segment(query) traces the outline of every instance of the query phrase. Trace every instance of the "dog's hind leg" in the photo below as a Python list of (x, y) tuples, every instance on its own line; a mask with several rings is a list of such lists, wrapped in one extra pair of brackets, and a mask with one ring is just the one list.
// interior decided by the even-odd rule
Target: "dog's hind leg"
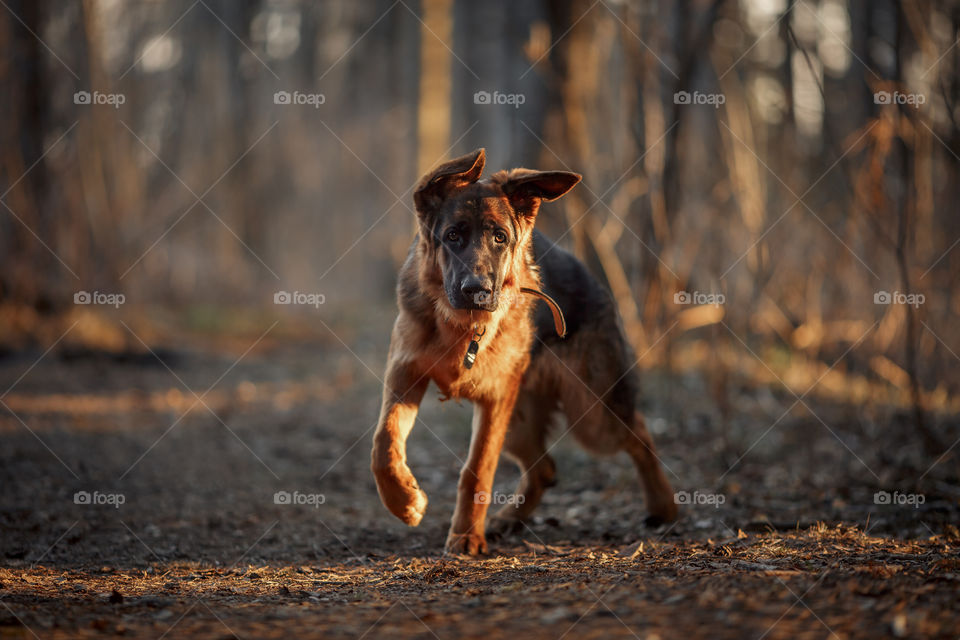
[[(635, 409), (638, 381), (635, 374), (620, 351), (616, 344), (606, 345), (600, 340), (594, 340), (593, 357), (568, 358), (573, 368), (565, 370), (560, 395), (572, 431), (576, 439), (588, 450), (601, 455), (610, 455), (625, 450), (636, 464), (643, 486), (648, 514), (646, 524), (653, 525), (674, 520), (678, 514), (673, 492), (641, 413)], [(580, 345), (580, 353), (587, 351)], [(603, 367), (596, 363), (607, 363)], [(592, 388), (584, 381), (590, 381)]]
[(520, 468), (522, 475), (514, 494), (492, 519), (489, 529), (493, 533), (501, 534), (518, 529), (539, 504), (546, 489), (555, 484), (556, 472), (555, 463), (546, 450), (546, 439), (549, 424), (557, 407), (556, 399), (526, 391), (520, 394), (511, 421), (503, 450)]
[(645, 523), (650, 526), (658, 526), (663, 523), (676, 520), (678, 509), (671, 486), (664, 473), (661, 461), (657, 455), (652, 438), (647, 430), (643, 416), (639, 411), (635, 411), (628, 437), (625, 438), (623, 446), (633, 460), (643, 483), (648, 514)]

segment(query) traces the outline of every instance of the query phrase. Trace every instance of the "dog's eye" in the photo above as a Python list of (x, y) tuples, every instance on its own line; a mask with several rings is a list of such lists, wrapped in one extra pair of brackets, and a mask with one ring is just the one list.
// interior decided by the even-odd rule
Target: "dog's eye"
[(446, 233), (445, 237), (447, 241), (452, 242), (458, 242), (460, 239), (460, 235), (458, 231), (453, 229)]
[(507, 236), (505, 232), (501, 230), (497, 230), (494, 234), (494, 238), (496, 243), (502, 244), (507, 241)]

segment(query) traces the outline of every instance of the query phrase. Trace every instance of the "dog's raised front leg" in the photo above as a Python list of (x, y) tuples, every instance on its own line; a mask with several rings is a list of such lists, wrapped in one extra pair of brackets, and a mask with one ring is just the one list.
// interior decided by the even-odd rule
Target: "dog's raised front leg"
[(518, 392), (519, 379), (509, 384), (506, 396), (492, 401), (486, 400), (477, 402), (474, 412), (471, 443), (468, 458), (459, 478), (457, 502), (446, 544), (447, 551), (472, 555), (487, 552), (487, 546), (484, 529), (486, 514), (489, 506), (496, 469)]
[(418, 374), (408, 365), (395, 362), (391, 356), (388, 360), (380, 417), (373, 441), (372, 459), (371, 466), (382, 502), (394, 515), (410, 526), (418, 526), (425, 512), (427, 505), (427, 496), (420, 488), (407, 463), (406, 452), (406, 440), (415, 422), (419, 406), (429, 382), (426, 377)]

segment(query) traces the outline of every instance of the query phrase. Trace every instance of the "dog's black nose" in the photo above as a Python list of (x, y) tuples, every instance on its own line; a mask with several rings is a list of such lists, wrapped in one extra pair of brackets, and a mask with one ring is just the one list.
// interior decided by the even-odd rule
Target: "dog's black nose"
[(463, 280), (461, 287), (461, 291), (464, 296), (477, 305), (487, 304), (492, 293), (492, 287), (484, 280), (476, 276), (471, 276)]

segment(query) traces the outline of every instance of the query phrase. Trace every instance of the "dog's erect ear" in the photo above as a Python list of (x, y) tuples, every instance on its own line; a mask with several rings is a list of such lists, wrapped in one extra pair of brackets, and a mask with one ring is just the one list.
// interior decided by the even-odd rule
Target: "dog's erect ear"
[(442, 164), (424, 176), (417, 185), (414, 195), (414, 203), (421, 220), (426, 220), (454, 190), (464, 187), (477, 181), (482, 173), (485, 162), (485, 150), (481, 148), (470, 153)]
[(575, 173), (562, 171), (535, 171), (523, 169), (515, 169), (508, 173), (505, 180), (501, 184), (501, 188), (510, 201), (515, 211), (520, 215), (531, 220), (535, 217), (542, 201), (552, 201), (558, 199), (570, 190), (581, 180), (581, 176)]

